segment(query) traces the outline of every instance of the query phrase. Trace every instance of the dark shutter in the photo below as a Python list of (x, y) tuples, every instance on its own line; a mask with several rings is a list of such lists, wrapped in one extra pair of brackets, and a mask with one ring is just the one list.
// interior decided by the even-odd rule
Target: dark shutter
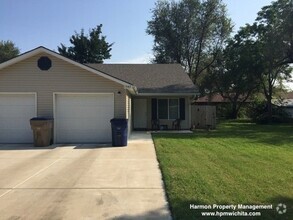
[(185, 120), (185, 99), (184, 98), (180, 98), (179, 100), (180, 114), (180, 118), (181, 120)]
[(153, 98), (152, 98), (151, 102), (152, 106), (152, 120), (158, 119), (157, 118), (157, 99)]

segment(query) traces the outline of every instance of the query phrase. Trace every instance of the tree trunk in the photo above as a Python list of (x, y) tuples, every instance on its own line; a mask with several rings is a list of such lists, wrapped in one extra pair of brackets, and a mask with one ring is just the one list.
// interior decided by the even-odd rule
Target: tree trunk
[(271, 122), (273, 113), (272, 112), (272, 105), (271, 98), (272, 100), (271, 96), (267, 101), (267, 105), (268, 117), (269, 122)]
[(272, 92), (273, 88), (271, 87), (273, 87), (271, 83), (269, 84), (269, 88), (267, 100), (267, 104), (268, 118), (269, 122), (273, 121), (272, 120), (272, 114), (273, 116), (272, 109)]
[(233, 101), (232, 103), (231, 116), (230, 115), (231, 119), (237, 119), (238, 114), (237, 101)]

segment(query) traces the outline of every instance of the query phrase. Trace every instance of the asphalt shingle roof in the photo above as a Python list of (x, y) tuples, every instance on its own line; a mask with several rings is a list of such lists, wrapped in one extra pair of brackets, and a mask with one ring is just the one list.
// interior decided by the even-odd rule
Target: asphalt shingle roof
[(182, 67), (178, 64), (85, 64), (97, 70), (105, 73), (114, 77), (132, 84), (137, 87), (139, 93), (196, 93), (198, 90), (196, 86), (192, 82), (188, 75), (184, 71)]

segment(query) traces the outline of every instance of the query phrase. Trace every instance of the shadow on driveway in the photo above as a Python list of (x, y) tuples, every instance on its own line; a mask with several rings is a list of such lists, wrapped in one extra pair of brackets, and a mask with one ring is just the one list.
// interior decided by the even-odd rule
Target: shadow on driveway
[(31, 144), (0, 144), (0, 151), (3, 150), (51, 150), (57, 148), (64, 148), (69, 147), (73, 149), (86, 149), (105, 148), (119, 148), (128, 147), (126, 146), (112, 146), (112, 144), (110, 143), (106, 143), (104, 144), (55, 144), (45, 147), (35, 147)]

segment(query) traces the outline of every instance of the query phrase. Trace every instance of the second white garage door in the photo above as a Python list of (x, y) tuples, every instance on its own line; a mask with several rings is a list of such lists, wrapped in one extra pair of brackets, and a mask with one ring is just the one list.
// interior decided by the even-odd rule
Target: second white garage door
[(114, 116), (114, 94), (55, 94), (55, 142), (58, 143), (102, 143), (111, 142), (111, 128), (110, 121)]

